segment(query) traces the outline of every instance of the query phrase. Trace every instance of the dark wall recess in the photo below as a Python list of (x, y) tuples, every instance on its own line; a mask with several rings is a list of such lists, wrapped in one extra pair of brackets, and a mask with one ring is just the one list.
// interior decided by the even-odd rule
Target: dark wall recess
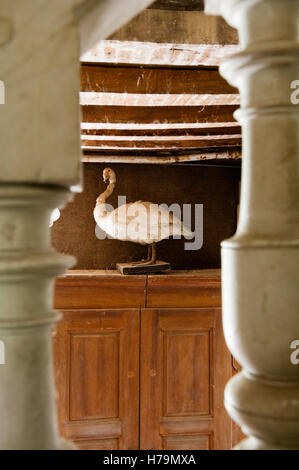
[(148, 7), (150, 9), (173, 10), (180, 11), (200, 11), (204, 10), (204, 0), (157, 0)]
[(102, 240), (97, 239), (95, 235), (95, 222), (93, 218), (93, 211), (97, 197), (106, 187), (102, 179), (103, 168), (110, 165), (116, 172), (118, 180), (114, 194), (107, 202), (117, 207), (117, 195), (126, 196), (128, 203), (142, 199), (157, 203), (165, 203), (169, 205), (174, 203), (185, 204), (192, 204), (192, 211), (194, 215), (194, 204), (203, 204), (203, 247), (197, 251), (184, 251), (184, 240), (165, 240), (158, 244), (158, 258), (170, 262), (173, 269), (203, 269), (220, 267), (220, 242), (234, 233), (236, 226), (236, 212), (238, 201), (238, 183), (240, 176), (240, 168), (192, 165), (178, 166), (145, 165), (129, 164), (105, 164), (85, 163), (84, 168), (84, 192), (75, 196), (74, 201), (63, 210), (60, 218), (54, 225), (52, 229), (52, 241), (55, 248), (60, 252), (72, 254), (77, 258), (76, 269), (114, 269), (117, 262), (122, 262), (141, 259), (146, 253), (146, 247), (132, 243), (108, 239)]

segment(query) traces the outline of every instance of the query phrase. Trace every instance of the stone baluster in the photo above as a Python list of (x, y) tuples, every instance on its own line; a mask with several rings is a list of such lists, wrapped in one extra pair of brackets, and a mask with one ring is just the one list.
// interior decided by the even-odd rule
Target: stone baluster
[(1, 160), (0, 165), (0, 339), (4, 348), (5, 364), (0, 366), (0, 449), (58, 449), (70, 447), (59, 435), (56, 408), (52, 364), (51, 329), (60, 314), (53, 312), (53, 291), (55, 278), (74, 263), (74, 258), (56, 253), (51, 249), (49, 223), (52, 211), (57, 207), (61, 207), (71, 198), (69, 187), (80, 182), (79, 107), (78, 101), (80, 41), (72, 2), (68, 0), (52, 0), (48, 2), (33, 0), (0, 0), (0, 77), (5, 89), (5, 104), (0, 105)]
[(206, 0), (206, 13), (222, 15), (232, 27), (238, 28), (241, 52), (224, 61), (220, 70), (230, 83), (240, 89), (241, 107), (236, 116), (243, 126), (243, 151), (241, 201), (238, 227), (235, 235), (222, 243), (223, 321), (226, 340), (231, 352), (243, 367), (242, 371), (228, 382), (225, 392), (225, 406), (232, 417), (249, 437), (237, 445), (238, 449), (299, 449), (299, 365), (290, 360), (292, 342), (299, 339), (299, 115), (299, 106), (291, 103), (292, 82), (299, 79), (299, 1), (293, 0)]
[(53, 209), (64, 204), (69, 198), (70, 192), (61, 188), (26, 185), (2, 185), (0, 187), (0, 338), (5, 348), (5, 364), (0, 366), (0, 414), (1, 422), (0, 449), (60, 449), (66, 445), (59, 437), (56, 415), (53, 379), (51, 337), (50, 331), (59, 314), (52, 311), (54, 278), (74, 263), (72, 258), (54, 252), (50, 247), (49, 220)]
[(49, 223), (52, 211), (57, 207), (62, 207), (70, 198), (69, 186), (80, 182), (79, 107), (78, 103), (80, 42), (72, 0), (55, 0), (47, 2), (32, 0), (0, 0), (0, 77), (5, 89), (5, 104), (0, 105), (1, 162), (0, 183), (0, 337), (4, 350), (5, 364), (0, 366), (0, 449), (61, 449), (71, 446), (60, 438), (57, 419), (52, 364), (51, 329), (60, 314), (53, 312), (53, 291), (55, 278), (74, 263), (74, 258), (56, 253), (51, 249)]
[[(53, 291), (55, 278), (74, 263), (73, 257), (56, 254), (51, 247), (49, 224), (53, 208), (64, 206), (71, 196), (70, 187), (80, 182), (80, 124), (79, 101), (80, 77), (80, 52), (106, 36), (151, 2), (151, 0), (31, 0), (0, 0), (0, 94), (0, 117), (1, 152), (0, 161), (0, 422), (0, 449), (59, 449), (71, 446), (59, 437), (57, 422), (53, 378), (51, 340), (50, 330), (59, 315), (53, 311)], [(80, 33), (82, 47), (80, 51)]]

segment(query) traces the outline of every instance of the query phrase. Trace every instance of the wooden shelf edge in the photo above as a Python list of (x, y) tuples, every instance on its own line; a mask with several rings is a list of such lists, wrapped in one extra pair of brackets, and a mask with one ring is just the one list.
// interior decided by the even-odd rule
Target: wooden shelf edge
[(221, 269), (208, 270), (174, 271), (167, 274), (143, 275), (122, 275), (116, 271), (94, 270), (71, 270), (57, 279), (55, 289), (55, 308), (63, 310), (80, 309), (133, 308), (166, 308), (221, 307)]
[[(84, 277), (91, 276), (99, 276), (101, 277), (106, 276), (110, 276), (124, 278), (136, 279), (146, 277), (143, 275), (125, 276), (121, 274), (116, 270), (104, 270), (106, 269), (93, 270), (83, 269), (79, 270), (73, 269), (75, 270), (69, 270), (64, 274), (57, 278), (60, 279), (69, 278), (73, 276), (76, 277), (80, 276)], [(160, 277), (189, 276), (200, 276), (204, 278), (209, 278), (209, 277), (217, 279), (218, 277), (220, 280), (221, 273), (221, 269), (197, 269), (195, 270), (173, 270), (166, 274), (160, 274), (148, 275), (148, 277)]]

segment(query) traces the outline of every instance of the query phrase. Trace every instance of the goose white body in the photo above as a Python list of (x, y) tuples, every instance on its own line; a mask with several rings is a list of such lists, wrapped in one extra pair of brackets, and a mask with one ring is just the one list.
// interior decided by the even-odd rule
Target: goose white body
[(134, 242), (144, 245), (155, 243), (172, 236), (180, 236), (187, 237), (192, 236), (192, 232), (174, 215), (163, 207), (153, 203), (145, 201), (138, 201), (136, 202), (122, 205), (112, 212), (106, 212), (105, 208), (105, 204), (101, 202), (97, 204), (94, 210), (94, 217), (97, 225), (111, 237), (118, 240)]
[(103, 170), (103, 180), (110, 183), (106, 189), (97, 199), (94, 211), (94, 218), (98, 226), (112, 238), (123, 241), (128, 241), (150, 246), (152, 253), (151, 261), (155, 264), (156, 256), (155, 244), (164, 239), (174, 236), (193, 237), (192, 232), (183, 224), (181, 220), (163, 206), (146, 201), (138, 201), (133, 203), (125, 204), (120, 206), (112, 212), (108, 212), (106, 206), (106, 201), (113, 192), (116, 182), (116, 174), (110, 167)]

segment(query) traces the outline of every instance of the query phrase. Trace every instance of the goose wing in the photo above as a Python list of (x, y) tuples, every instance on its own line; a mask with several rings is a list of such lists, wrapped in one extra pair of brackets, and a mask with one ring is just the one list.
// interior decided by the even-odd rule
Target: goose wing
[(160, 241), (166, 238), (176, 235), (190, 235), (191, 233), (173, 213), (165, 209), (163, 206), (146, 201), (141, 200), (120, 206), (115, 210), (107, 215), (101, 223), (101, 228), (113, 238), (125, 241), (130, 241), (142, 244), (148, 244)]
[(134, 225), (134, 230), (138, 231), (139, 236), (147, 243), (157, 242), (175, 235), (180, 236), (191, 236), (192, 232), (183, 224), (181, 220), (163, 206), (146, 201), (141, 201), (141, 200), (129, 205), (128, 214), (133, 217), (131, 224), (132, 228)]

